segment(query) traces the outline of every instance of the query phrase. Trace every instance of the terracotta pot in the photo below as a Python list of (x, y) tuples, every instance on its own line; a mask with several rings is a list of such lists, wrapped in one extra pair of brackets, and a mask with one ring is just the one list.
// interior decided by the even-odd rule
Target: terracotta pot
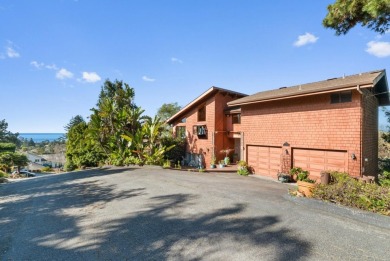
[(315, 187), (316, 185), (315, 183), (311, 183), (303, 181), (297, 181), (298, 189), (298, 191), (302, 193), (307, 197), (311, 197), (312, 195), (312, 191)]

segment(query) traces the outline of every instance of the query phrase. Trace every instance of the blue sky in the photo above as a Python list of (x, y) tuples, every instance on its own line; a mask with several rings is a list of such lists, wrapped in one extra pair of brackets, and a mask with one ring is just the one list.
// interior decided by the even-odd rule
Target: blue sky
[[(85, 117), (90, 116), (90, 109), (95, 106), (102, 85), (105, 79), (124, 81), (135, 89), (137, 105), (145, 109), (145, 114), (152, 116), (163, 103), (178, 102), (182, 107), (213, 85), (249, 94), (280, 87), (306, 83), (351, 74), (380, 69), (390, 70), (390, 33), (381, 36), (365, 28), (356, 27), (345, 36), (335, 36), (334, 31), (323, 28), (321, 22), (327, 11), (326, 6), (334, 1), (314, 0), (289, 1), (227, 0), (132, 0), (114, 1), (70, 0), (12, 1), (0, 0), (0, 119), (6, 119), (12, 132), (61, 132), (72, 116), (79, 114)], [(380, 116), (381, 125), (385, 123), (385, 118)]]

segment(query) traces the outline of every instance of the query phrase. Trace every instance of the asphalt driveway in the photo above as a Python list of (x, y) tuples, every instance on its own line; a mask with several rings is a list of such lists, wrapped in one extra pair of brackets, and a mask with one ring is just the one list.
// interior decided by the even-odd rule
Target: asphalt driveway
[(232, 174), (193, 173), (149, 168), (111, 168), (33, 178), (0, 186), (0, 260), (7, 260), (390, 260), (390, 218), (339, 207), (311, 200), (291, 198), (287, 193), (288, 185), (250, 177), (242, 177)]

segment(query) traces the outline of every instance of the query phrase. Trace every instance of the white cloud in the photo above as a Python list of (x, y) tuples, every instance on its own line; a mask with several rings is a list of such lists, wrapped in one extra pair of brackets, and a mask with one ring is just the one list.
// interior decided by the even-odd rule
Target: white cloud
[(56, 78), (60, 79), (73, 78), (73, 73), (69, 71), (64, 68), (61, 68), (56, 74)]
[(173, 57), (172, 56), (171, 61), (174, 63), (183, 63), (183, 61), (177, 58)]
[(312, 43), (315, 43), (319, 38), (310, 33), (307, 33), (303, 35), (299, 35), (297, 41), (294, 42), (294, 46), (299, 47)]
[(6, 52), (8, 57), (11, 58), (16, 58), (20, 57), (20, 54), (11, 47), (6, 47)]
[(45, 68), (51, 70), (59, 70), (57, 66), (54, 64), (50, 65), (45, 65)]
[(389, 56), (390, 56), (390, 42), (371, 41), (367, 43), (367, 47), (366, 52), (377, 57), (382, 58)]
[(30, 61), (30, 65), (34, 66), (35, 68), (40, 69), (43, 67), (44, 67), (44, 63), (40, 63), (36, 61), (32, 61), (31, 63)]
[(155, 80), (155, 79), (147, 77), (148, 76), (144, 76), (141, 78), (145, 81), (150, 82), (154, 82)]
[(101, 80), (101, 77), (95, 72), (83, 72), (82, 75), (82, 79), (87, 82), (92, 83), (96, 82)]

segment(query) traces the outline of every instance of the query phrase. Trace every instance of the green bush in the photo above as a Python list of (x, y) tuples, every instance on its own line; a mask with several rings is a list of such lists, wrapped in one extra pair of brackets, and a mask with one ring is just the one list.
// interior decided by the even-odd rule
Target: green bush
[(176, 138), (169, 136), (161, 138), (161, 144), (166, 147), (171, 147), (169, 146), (176, 145), (170, 150), (165, 152), (163, 157), (173, 161), (174, 162), (181, 161), (185, 155), (186, 151), (186, 142), (185, 138)]
[(129, 165), (139, 165), (141, 164), (141, 160), (138, 157), (134, 156), (128, 156), (130, 157), (125, 158), (123, 162), (124, 164), (128, 166)]
[(390, 216), (390, 187), (380, 186), (374, 183), (364, 183), (351, 177), (347, 173), (333, 172), (331, 174), (331, 183), (328, 185), (318, 185), (313, 191), (313, 197), (316, 198), (332, 202), (365, 210), (379, 213)]
[(0, 178), (7, 178), (8, 176), (8, 174), (2, 171), (0, 171)]
[(45, 172), (50, 172), (54, 170), (49, 166), (46, 166), (42, 168), (42, 171)]
[(248, 176), (250, 173), (247, 167), (245, 166), (240, 168), (237, 170), (237, 172), (238, 174), (244, 176)]
[(384, 172), (380, 175), (379, 176), (379, 183), (381, 186), (390, 187), (390, 171), (382, 171)]

